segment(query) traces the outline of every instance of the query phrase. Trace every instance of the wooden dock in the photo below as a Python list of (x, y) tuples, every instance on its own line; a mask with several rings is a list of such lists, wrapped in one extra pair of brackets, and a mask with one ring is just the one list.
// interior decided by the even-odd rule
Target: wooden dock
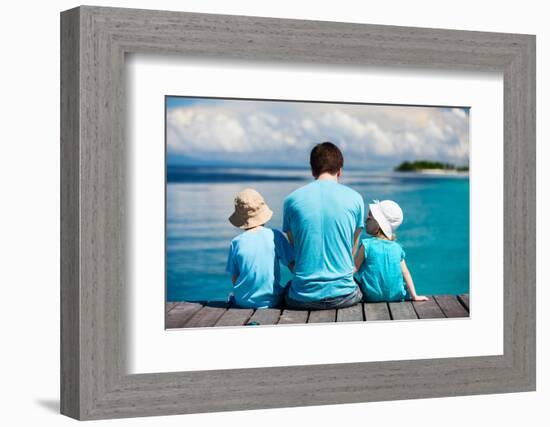
[(461, 295), (439, 295), (429, 296), (430, 300), (423, 302), (401, 302), (361, 303), (351, 307), (337, 310), (312, 310), (266, 309), (247, 309), (230, 307), (226, 304), (217, 302), (206, 303), (172, 302), (166, 303), (166, 329), (183, 328), (242, 326), (304, 324), (343, 322), (405, 320), (453, 318), (469, 317), (469, 294)]

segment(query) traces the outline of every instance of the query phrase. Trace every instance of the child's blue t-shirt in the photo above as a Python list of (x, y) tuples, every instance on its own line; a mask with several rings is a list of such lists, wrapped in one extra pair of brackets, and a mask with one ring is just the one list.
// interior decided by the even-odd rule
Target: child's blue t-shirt
[(364, 248), (364, 253), (365, 257), (363, 262), (355, 276), (360, 285), (365, 300), (374, 302), (379, 301), (399, 301), (407, 298), (408, 294), (404, 280), (400, 263), (405, 257), (405, 252), (399, 243), (392, 241), (373, 237), (361, 239), (361, 244)]
[(364, 226), (364, 203), (360, 194), (351, 188), (331, 180), (316, 180), (290, 193), (284, 200), (283, 221), (283, 231), (292, 233), (296, 258), (295, 275), (289, 290), (289, 298), (300, 301), (315, 301), (348, 295), (356, 290), (357, 286), (353, 279), (354, 267), (352, 253), (353, 241), (355, 230)]
[(276, 306), (279, 302), (284, 289), (280, 284), (280, 262), (288, 266), (294, 259), (294, 251), (284, 235), (278, 230), (262, 227), (257, 230), (244, 232), (235, 237), (231, 242), (227, 261), (226, 270), (233, 276), (238, 276), (233, 288), (234, 301), (238, 306), (248, 308), (264, 308)]

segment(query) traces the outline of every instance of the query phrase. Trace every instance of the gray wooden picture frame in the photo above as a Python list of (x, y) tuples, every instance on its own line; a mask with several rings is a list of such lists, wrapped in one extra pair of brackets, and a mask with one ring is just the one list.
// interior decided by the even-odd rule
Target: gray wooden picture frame
[[(316, 405), (460, 395), (530, 391), (535, 389), (535, 36), (527, 35), (236, 16), (81, 6), (61, 13), (61, 413), (80, 420)], [(265, 60), (352, 66), (375, 65), (456, 70), (486, 70), (504, 73), (504, 260), (503, 355), (471, 357), (163, 373), (127, 374), (125, 368), (126, 353), (125, 295), (127, 271), (125, 103), (124, 64), (126, 53), (174, 54), (189, 57)]]

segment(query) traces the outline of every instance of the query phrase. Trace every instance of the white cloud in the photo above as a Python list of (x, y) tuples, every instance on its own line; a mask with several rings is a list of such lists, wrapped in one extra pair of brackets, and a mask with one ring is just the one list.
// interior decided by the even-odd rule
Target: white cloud
[(307, 117), (303, 119), (301, 123), (303, 129), (307, 131), (314, 131), (316, 128), (315, 122), (311, 119)]
[(469, 154), (469, 134), (468, 114), (460, 108), (441, 108), (315, 103), (305, 103), (227, 100), (214, 103), (201, 102), (169, 109), (167, 113), (167, 139), (169, 155), (173, 153), (191, 158), (211, 155), (231, 162), (233, 153), (241, 162), (245, 153), (245, 159), (252, 163), (268, 160), (279, 161), (304, 161), (314, 143), (331, 140), (342, 148), (346, 157), (346, 164), (370, 164), (382, 161), (395, 163), (397, 159), (410, 159), (427, 158), (458, 163), (467, 163)]
[(443, 130), (436, 125), (433, 121), (431, 121), (426, 129), (426, 131), (427, 135), (435, 139), (442, 140), (443, 140), (445, 136)]
[(238, 152), (247, 151), (248, 147), (245, 136), (245, 131), (238, 119), (219, 112), (210, 115), (208, 112), (181, 111), (176, 109), (169, 112), (167, 117), (168, 139), (168, 146), (175, 151), (182, 152), (196, 150), (213, 152), (211, 151)]
[(465, 119), (467, 118), (467, 114), (466, 113), (463, 109), (458, 108), (454, 108), (451, 110), (453, 114), (454, 114), (461, 119)]

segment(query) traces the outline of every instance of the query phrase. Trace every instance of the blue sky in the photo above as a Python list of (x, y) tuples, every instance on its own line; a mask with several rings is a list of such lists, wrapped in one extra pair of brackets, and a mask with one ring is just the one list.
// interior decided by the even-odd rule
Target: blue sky
[(381, 169), (392, 168), (403, 160), (427, 159), (449, 162), (460, 165), (469, 164), (469, 110), (464, 108), (400, 106), (280, 101), (212, 99), (202, 98), (166, 97), (167, 164), (220, 164), (301, 166), (308, 167), (310, 149), (317, 143), (328, 140), (339, 146), (344, 154), (345, 166), (364, 169)]

